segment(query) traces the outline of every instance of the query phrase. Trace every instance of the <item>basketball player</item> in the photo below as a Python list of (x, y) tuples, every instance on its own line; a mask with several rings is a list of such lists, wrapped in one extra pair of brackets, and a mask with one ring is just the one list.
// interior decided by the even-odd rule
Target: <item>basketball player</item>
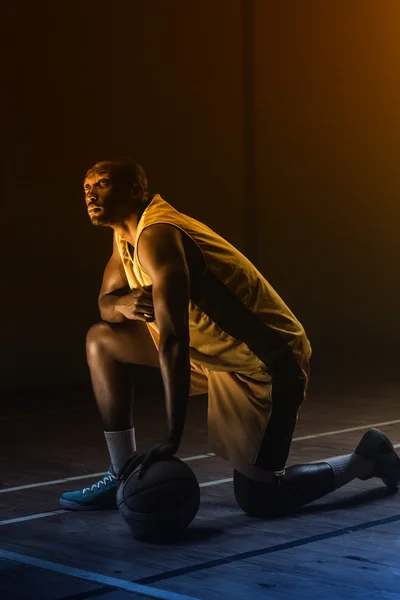
[[(141, 464), (143, 470), (156, 460), (174, 455), (179, 450), (189, 396), (208, 392), (208, 423), (211, 446), (216, 455), (230, 462), (234, 471), (234, 493), (240, 507), (249, 515), (262, 517), (289, 513), (355, 479), (381, 478), (389, 487), (396, 488), (400, 478), (400, 461), (390, 441), (383, 433), (373, 429), (366, 433), (352, 454), (318, 463), (285, 467), (299, 410), (306, 394), (311, 348), (303, 327), (265, 278), (243, 254), (204, 224), (176, 210), (159, 195), (149, 196), (146, 176), (141, 166), (130, 159), (114, 159), (96, 163), (86, 174), (84, 189), (87, 209), (93, 225), (111, 227), (114, 231), (112, 255), (105, 269), (99, 300), (102, 321), (91, 328), (87, 336), (87, 356), (94, 393), (104, 426), (104, 433), (111, 460), (109, 472), (91, 487), (62, 494), (60, 501), (63, 506), (75, 510), (111, 509), (116, 507), (115, 499), (121, 467), (131, 458), (130, 465)], [(145, 365), (160, 368), (164, 387), (167, 416), (165, 439), (143, 456), (136, 453), (135, 429), (132, 420), (131, 365)]]

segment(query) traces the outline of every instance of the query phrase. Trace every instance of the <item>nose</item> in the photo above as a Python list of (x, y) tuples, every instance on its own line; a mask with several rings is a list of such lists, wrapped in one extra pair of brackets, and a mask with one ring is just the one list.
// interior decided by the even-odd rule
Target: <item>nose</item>
[(94, 188), (88, 188), (85, 193), (85, 198), (87, 206), (88, 205), (92, 203), (96, 203), (98, 196), (93, 189)]

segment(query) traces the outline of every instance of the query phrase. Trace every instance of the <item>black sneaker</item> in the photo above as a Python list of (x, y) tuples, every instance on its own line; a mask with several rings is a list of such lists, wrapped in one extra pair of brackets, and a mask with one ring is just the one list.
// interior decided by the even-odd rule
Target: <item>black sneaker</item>
[(363, 477), (359, 478), (365, 480), (375, 477), (379, 477), (388, 488), (395, 490), (399, 487), (400, 481), (400, 459), (395, 450), (392, 443), (388, 437), (378, 429), (370, 428), (364, 435), (355, 449), (354, 453), (367, 460), (374, 462), (374, 467), (372, 472), (369, 476)]

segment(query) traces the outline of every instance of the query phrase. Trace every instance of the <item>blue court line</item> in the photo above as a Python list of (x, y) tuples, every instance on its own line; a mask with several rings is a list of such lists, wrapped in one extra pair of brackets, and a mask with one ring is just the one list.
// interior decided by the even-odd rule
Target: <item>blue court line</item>
[(321, 541), (351, 533), (395, 522), (400, 521), (400, 514), (374, 521), (371, 521), (333, 531), (288, 542), (251, 551), (234, 554), (221, 559), (217, 559), (179, 569), (164, 572), (157, 575), (142, 578), (135, 580), (136, 583), (145, 584), (155, 583), (164, 580), (201, 571), (264, 555), (270, 554)]
[(116, 590), (116, 588), (105, 586), (96, 589), (89, 592), (78, 592), (74, 594), (60, 597), (58, 600), (88, 600), (99, 596), (103, 597), (107, 594), (112, 593)]
[(200, 600), (193, 597), (151, 587), (134, 582), (124, 580), (70, 567), (65, 565), (51, 562), (21, 554), (7, 551), (0, 549), (0, 559), (35, 567), (73, 577), (105, 585), (113, 588), (120, 589), (150, 598), (158, 600)]

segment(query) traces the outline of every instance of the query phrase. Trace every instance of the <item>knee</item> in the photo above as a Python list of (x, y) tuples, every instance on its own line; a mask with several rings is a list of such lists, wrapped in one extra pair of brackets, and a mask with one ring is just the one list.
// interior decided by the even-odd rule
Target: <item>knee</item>
[(253, 516), (252, 512), (253, 514), (251, 503), (252, 494), (251, 485), (251, 480), (235, 470), (234, 473), (233, 484), (234, 494), (236, 501), (243, 512), (249, 516)]
[(234, 473), (234, 492), (235, 498), (240, 508), (250, 517), (269, 518), (286, 515), (289, 511), (283, 495), (279, 479), (277, 477), (272, 483), (266, 483), (253, 480), (235, 470)]
[(99, 349), (104, 349), (110, 339), (112, 331), (110, 324), (104, 322), (100, 322), (91, 326), (87, 333), (86, 338), (86, 350), (88, 357), (92, 356), (98, 353)]
[(283, 516), (297, 512), (299, 508), (325, 495), (334, 490), (334, 481), (332, 468), (326, 463), (316, 463), (291, 466), (286, 470), (286, 474), (281, 477), (275, 479), (274, 483), (262, 483), (253, 480), (236, 471), (234, 473), (234, 493), (239, 506), (250, 516), (266, 518), (270, 517)]

